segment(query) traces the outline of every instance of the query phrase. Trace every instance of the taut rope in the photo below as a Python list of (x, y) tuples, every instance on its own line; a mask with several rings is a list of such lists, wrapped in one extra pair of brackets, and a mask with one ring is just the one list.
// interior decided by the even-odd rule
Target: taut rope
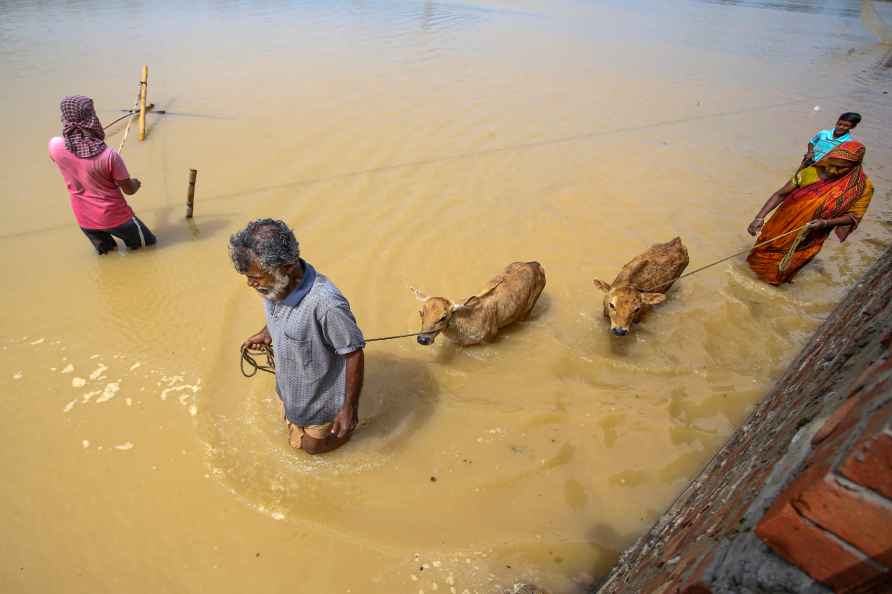
[[(259, 371), (275, 374), (275, 364), (273, 350), (271, 345), (265, 345), (257, 348), (243, 346), (241, 350), (241, 356), (240, 367), (242, 374), (246, 377), (253, 377)], [(426, 334), (425, 332), (412, 333), (366, 339), (365, 342), (383, 341)], [(256, 357), (266, 356), (266, 365), (259, 364)], [(246, 372), (246, 364), (250, 368)]]
[(365, 339), (366, 342), (383, 341), (389, 340), (406, 337), (418, 336), (424, 334), (430, 334), (430, 332), (416, 332), (418, 333), (413, 333), (382, 337), (367, 339)]
[(104, 130), (109, 128), (118, 122), (124, 119), (125, 118), (130, 117), (134, 114), (133, 110), (126, 110), (126, 114), (118, 118), (117, 118), (108, 124), (104, 126), (103, 127)]
[[(242, 374), (246, 377), (252, 377), (259, 371), (275, 374), (275, 364), (272, 345), (266, 345), (256, 348), (242, 347), (240, 367)], [(779, 235), (773, 238), (756, 244), (750, 248), (740, 251), (679, 276), (672, 280), (642, 291), (649, 292), (673, 283), (677, 280), (688, 277), (759, 247), (766, 245), (781, 238), (804, 230), (808, 228), (807, 224)], [(381, 337), (366, 339), (366, 342), (384, 341), (427, 334), (427, 332), (412, 333)], [(255, 357), (266, 356), (266, 365), (259, 364)], [(246, 371), (246, 364), (250, 367), (251, 371)], [(795, 250), (796, 242), (790, 250)]]

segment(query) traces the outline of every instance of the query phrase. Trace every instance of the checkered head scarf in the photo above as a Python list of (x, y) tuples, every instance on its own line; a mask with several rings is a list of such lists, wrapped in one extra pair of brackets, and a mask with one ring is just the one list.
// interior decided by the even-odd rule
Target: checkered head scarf
[(106, 148), (104, 131), (95, 111), (92, 99), (82, 96), (65, 96), (61, 102), (61, 120), (63, 124), (63, 135), (66, 149), (81, 158), (88, 158), (98, 155)]

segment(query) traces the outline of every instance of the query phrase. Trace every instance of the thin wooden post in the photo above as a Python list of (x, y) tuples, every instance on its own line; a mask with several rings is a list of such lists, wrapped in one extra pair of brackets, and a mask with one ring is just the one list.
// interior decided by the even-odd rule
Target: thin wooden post
[(148, 65), (143, 65), (140, 82), (139, 109), (139, 140), (144, 142), (146, 134), (146, 114), (147, 108), (146, 104), (147, 98), (148, 74)]
[(197, 175), (197, 169), (190, 169), (187, 202), (186, 218), (190, 220), (193, 216), (194, 195)]

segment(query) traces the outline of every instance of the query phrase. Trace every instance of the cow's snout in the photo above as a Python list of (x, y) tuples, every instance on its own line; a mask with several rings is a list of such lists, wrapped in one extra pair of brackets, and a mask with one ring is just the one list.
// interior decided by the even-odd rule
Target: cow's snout
[(422, 334), (417, 337), (417, 341), (420, 345), (427, 346), (431, 345), (435, 341), (432, 337), (428, 335)]
[(611, 327), (611, 332), (616, 336), (625, 336), (629, 334), (629, 332), (628, 328), (616, 327)]

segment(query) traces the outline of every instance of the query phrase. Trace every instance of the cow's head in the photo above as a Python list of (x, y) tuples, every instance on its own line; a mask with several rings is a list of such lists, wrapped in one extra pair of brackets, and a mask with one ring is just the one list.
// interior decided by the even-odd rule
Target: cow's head
[(446, 329), (454, 312), (465, 306), (461, 304), (454, 304), (448, 299), (441, 297), (429, 297), (413, 287), (409, 287), (422, 304), (419, 314), (421, 318), (421, 333), (417, 338), (418, 343), (425, 346), (431, 345), (438, 334)]
[(632, 323), (636, 321), (641, 313), (642, 307), (656, 305), (665, 301), (666, 297), (663, 293), (649, 292), (643, 292), (632, 286), (628, 285), (612, 286), (595, 278), (594, 285), (605, 292), (604, 303), (604, 313), (609, 317), (611, 324), (611, 332), (617, 336), (624, 336), (629, 334)]

